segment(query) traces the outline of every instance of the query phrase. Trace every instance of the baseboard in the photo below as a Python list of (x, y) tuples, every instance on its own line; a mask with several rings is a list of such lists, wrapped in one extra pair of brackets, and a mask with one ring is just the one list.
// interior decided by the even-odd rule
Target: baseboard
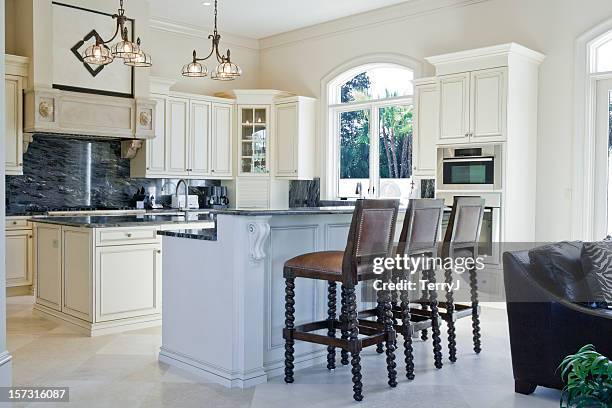
[(34, 312), (44, 317), (57, 322), (68, 324), (79, 332), (91, 337), (147, 328), (154, 327), (161, 325), (161, 314), (122, 319), (98, 323), (91, 323), (66, 314), (37, 303), (34, 303)]
[(24, 286), (6, 287), (6, 296), (9, 297), (19, 296), (32, 295), (32, 288), (29, 284), (28, 286)]

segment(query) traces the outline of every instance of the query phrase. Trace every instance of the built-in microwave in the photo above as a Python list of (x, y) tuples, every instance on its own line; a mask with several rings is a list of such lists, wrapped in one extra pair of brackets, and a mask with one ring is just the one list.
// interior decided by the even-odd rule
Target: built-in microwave
[(501, 190), (501, 173), (502, 147), (499, 143), (474, 147), (439, 147), (437, 153), (437, 185), (438, 190), (475, 190), (479, 191), (494, 190)]

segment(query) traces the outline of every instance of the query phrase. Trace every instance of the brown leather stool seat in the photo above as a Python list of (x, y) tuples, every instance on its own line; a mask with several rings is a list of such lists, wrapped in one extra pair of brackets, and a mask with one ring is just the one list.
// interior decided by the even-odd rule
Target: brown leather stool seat
[(344, 251), (322, 251), (303, 254), (286, 261), (285, 268), (291, 268), (295, 277), (310, 278), (315, 279), (342, 282), (342, 264), (344, 256)]

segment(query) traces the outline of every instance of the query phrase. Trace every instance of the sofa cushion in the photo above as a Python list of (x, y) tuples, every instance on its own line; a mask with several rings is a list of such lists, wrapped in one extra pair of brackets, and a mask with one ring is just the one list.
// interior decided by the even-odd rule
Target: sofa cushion
[(546, 289), (560, 297), (572, 302), (582, 303), (591, 301), (592, 297), (583, 272), (581, 260), (582, 242), (576, 241), (564, 241), (535, 248), (529, 251), (530, 262), (534, 275), (534, 279), (538, 282)]
[(598, 242), (584, 242), (581, 257), (582, 265), (585, 275), (585, 279), (592, 295), (592, 299), (596, 303), (598, 307), (607, 307), (612, 305), (612, 241), (607, 240)]

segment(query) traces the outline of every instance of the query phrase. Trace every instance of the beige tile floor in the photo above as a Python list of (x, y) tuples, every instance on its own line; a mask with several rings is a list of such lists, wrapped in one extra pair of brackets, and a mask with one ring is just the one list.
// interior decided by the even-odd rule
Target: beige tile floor
[(467, 408), (558, 407), (558, 391), (538, 388), (534, 395), (525, 396), (514, 394), (505, 312), (501, 310), (483, 309), (483, 353), (478, 357), (471, 352), (470, 321), (464, 320), (458, 324), (459, 361), (440, 370), (433, 369), (430, 343), (415, 341), (416, 380), (409, 382), (403, 376), (403, 351), (398, 349), (399, 386), (392, 391), (387, 385), (384, 359), (371, 349), (364, 352), (362, 361), (365, 399), (359, 405), (353, 401), (349, 367), (342, 367), (330, 373), (323, 365), (296, 372), (295, 383), (287, 386), (280, 376), (265, 384), (245, 390), (230, 390), (215, 384), (207, 383), (184, 371), (158, 362), (157, 353), (162, 340), (160, 327), (91, 338), (79, 334), (67, 326), (48, 320), (32, 313), (32, 298), (24, 296), (7, 298), (7, 332), (8, 348), (13, 357), (13, 385), (70, 386), (70, 404), (43, 403), (27, 405), (46, 407), (177, 407), (233, 408), (237, 407), (266, 408), (303, 407), (316, 408), (361, 406), (370, 407)]

